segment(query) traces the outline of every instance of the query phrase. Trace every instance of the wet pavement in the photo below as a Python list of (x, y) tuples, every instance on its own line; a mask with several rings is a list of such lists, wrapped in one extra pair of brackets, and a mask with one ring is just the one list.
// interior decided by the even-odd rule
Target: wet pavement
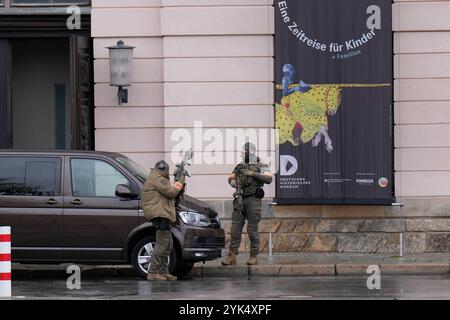
[(238, 278), (234, 277), (212, 278), (194, 278), (171, 282), (149, 282), (136, 278), (82, 279), (80, 290), (67, 290), (66, 279), (41, 279), (19, 280), (13, 282), (13, 299), (147, 299), (160, 299), (169, 300), (173, 299), (204, 300), (226, 299), (237, 300), (280, 299), (284, 300), (303, 299), (450, 299), (450, 275), (436, 275), (432, 276), (381, 276), (381, 290), (369, 290), (366, 283), (368, 278), (364, 276), (320, 277), (268, 277)]

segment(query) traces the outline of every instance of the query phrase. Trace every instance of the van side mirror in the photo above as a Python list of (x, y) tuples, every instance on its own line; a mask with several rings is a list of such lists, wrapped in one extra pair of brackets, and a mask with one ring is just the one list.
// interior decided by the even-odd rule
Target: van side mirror
[(132, 191), (128, 185), (122, 184), (118, 184), (116, 187), (115, 191), (115, 195), (118, 197), (128, 199), (132, 199), (136, 197), (137, 195), (136, 193)]

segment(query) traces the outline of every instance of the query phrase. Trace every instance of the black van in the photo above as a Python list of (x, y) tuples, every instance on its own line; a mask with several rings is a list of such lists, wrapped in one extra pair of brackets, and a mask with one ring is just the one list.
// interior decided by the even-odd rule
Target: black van
[[(12, 258), (14, 262), (29, 263), (43, 263), (118, 264), (131, 263), (142, 277), (146, 277), (148, 266), (155, 240), (155, 231), (151, 223), (146, 221), (141, 207), (140, 192), (149, 172), (122, 154), (101, 152), (59, 151), (20, 151), (0, 150), (0, 226), (12, 226)], [(225, 240), (225, 233), (221, 226), (217, 213), (206, 204), (186, 195), (184, 200), (177, 207), (177, 225), (173, 229), (174, 249), (170, 257), (169, 269), (172, 274), (181, 277), (191, 270), (195, 262), (218, 259), (224, 254)]]

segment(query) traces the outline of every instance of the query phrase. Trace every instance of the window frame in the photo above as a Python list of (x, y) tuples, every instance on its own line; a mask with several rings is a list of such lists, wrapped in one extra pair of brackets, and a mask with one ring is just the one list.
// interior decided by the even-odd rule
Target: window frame
[(0, 159), (5, 158), (28, 159), (32, 161), (25, 161), (24, 173), (23, 171), (25, 182), (26, 180), (26, 162), (37, 162), (42, 161), (51, 160), (56, 163), (55, 190), (55, 194), (51, 196), (45, 195), (0, 195), (0, 197), (17, 197), (46, 198), (59, 197), (63, 196), (64, 192), (64, 185), (63, 180), (64, 182), (63, 171), (64, 161), (62, 157), (57, 156), (45, 155), (34, 155), (30, 156), (18, 155), (0, 155)]
[(84, 198), (107, 199), (121, 199), (115, 195), (111, 197), (109, 196), (78, 196), (74, 195), (73, 185), (72, 166), (72, 160), (82, 160), (101, 161), (106, 163), (110, 165), (127, 179), (130, 183), (130, 189), (133, 191), (139, 190), (139, 189), (134, 179), (127, 173), (116, 165), (109, 159), (93, 157), (74, 156), (70, 156), (68, 159), (68, 167), (69, 171), (68, 182), (69, 192), (67, 192), (68, 196), (75, 198)]

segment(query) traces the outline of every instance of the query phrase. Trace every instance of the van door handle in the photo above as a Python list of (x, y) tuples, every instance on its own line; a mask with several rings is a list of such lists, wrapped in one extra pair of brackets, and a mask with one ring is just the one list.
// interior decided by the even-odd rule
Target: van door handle
[(80, 199), (76, 199), (71, 202), (71, 203), (75, 205), (82, 205), (83, 203)]
[(55, 199), (51, 198), (47, 200), (46, 203), (50, 205), (54, 205), (58, 203), (57, 202)]

